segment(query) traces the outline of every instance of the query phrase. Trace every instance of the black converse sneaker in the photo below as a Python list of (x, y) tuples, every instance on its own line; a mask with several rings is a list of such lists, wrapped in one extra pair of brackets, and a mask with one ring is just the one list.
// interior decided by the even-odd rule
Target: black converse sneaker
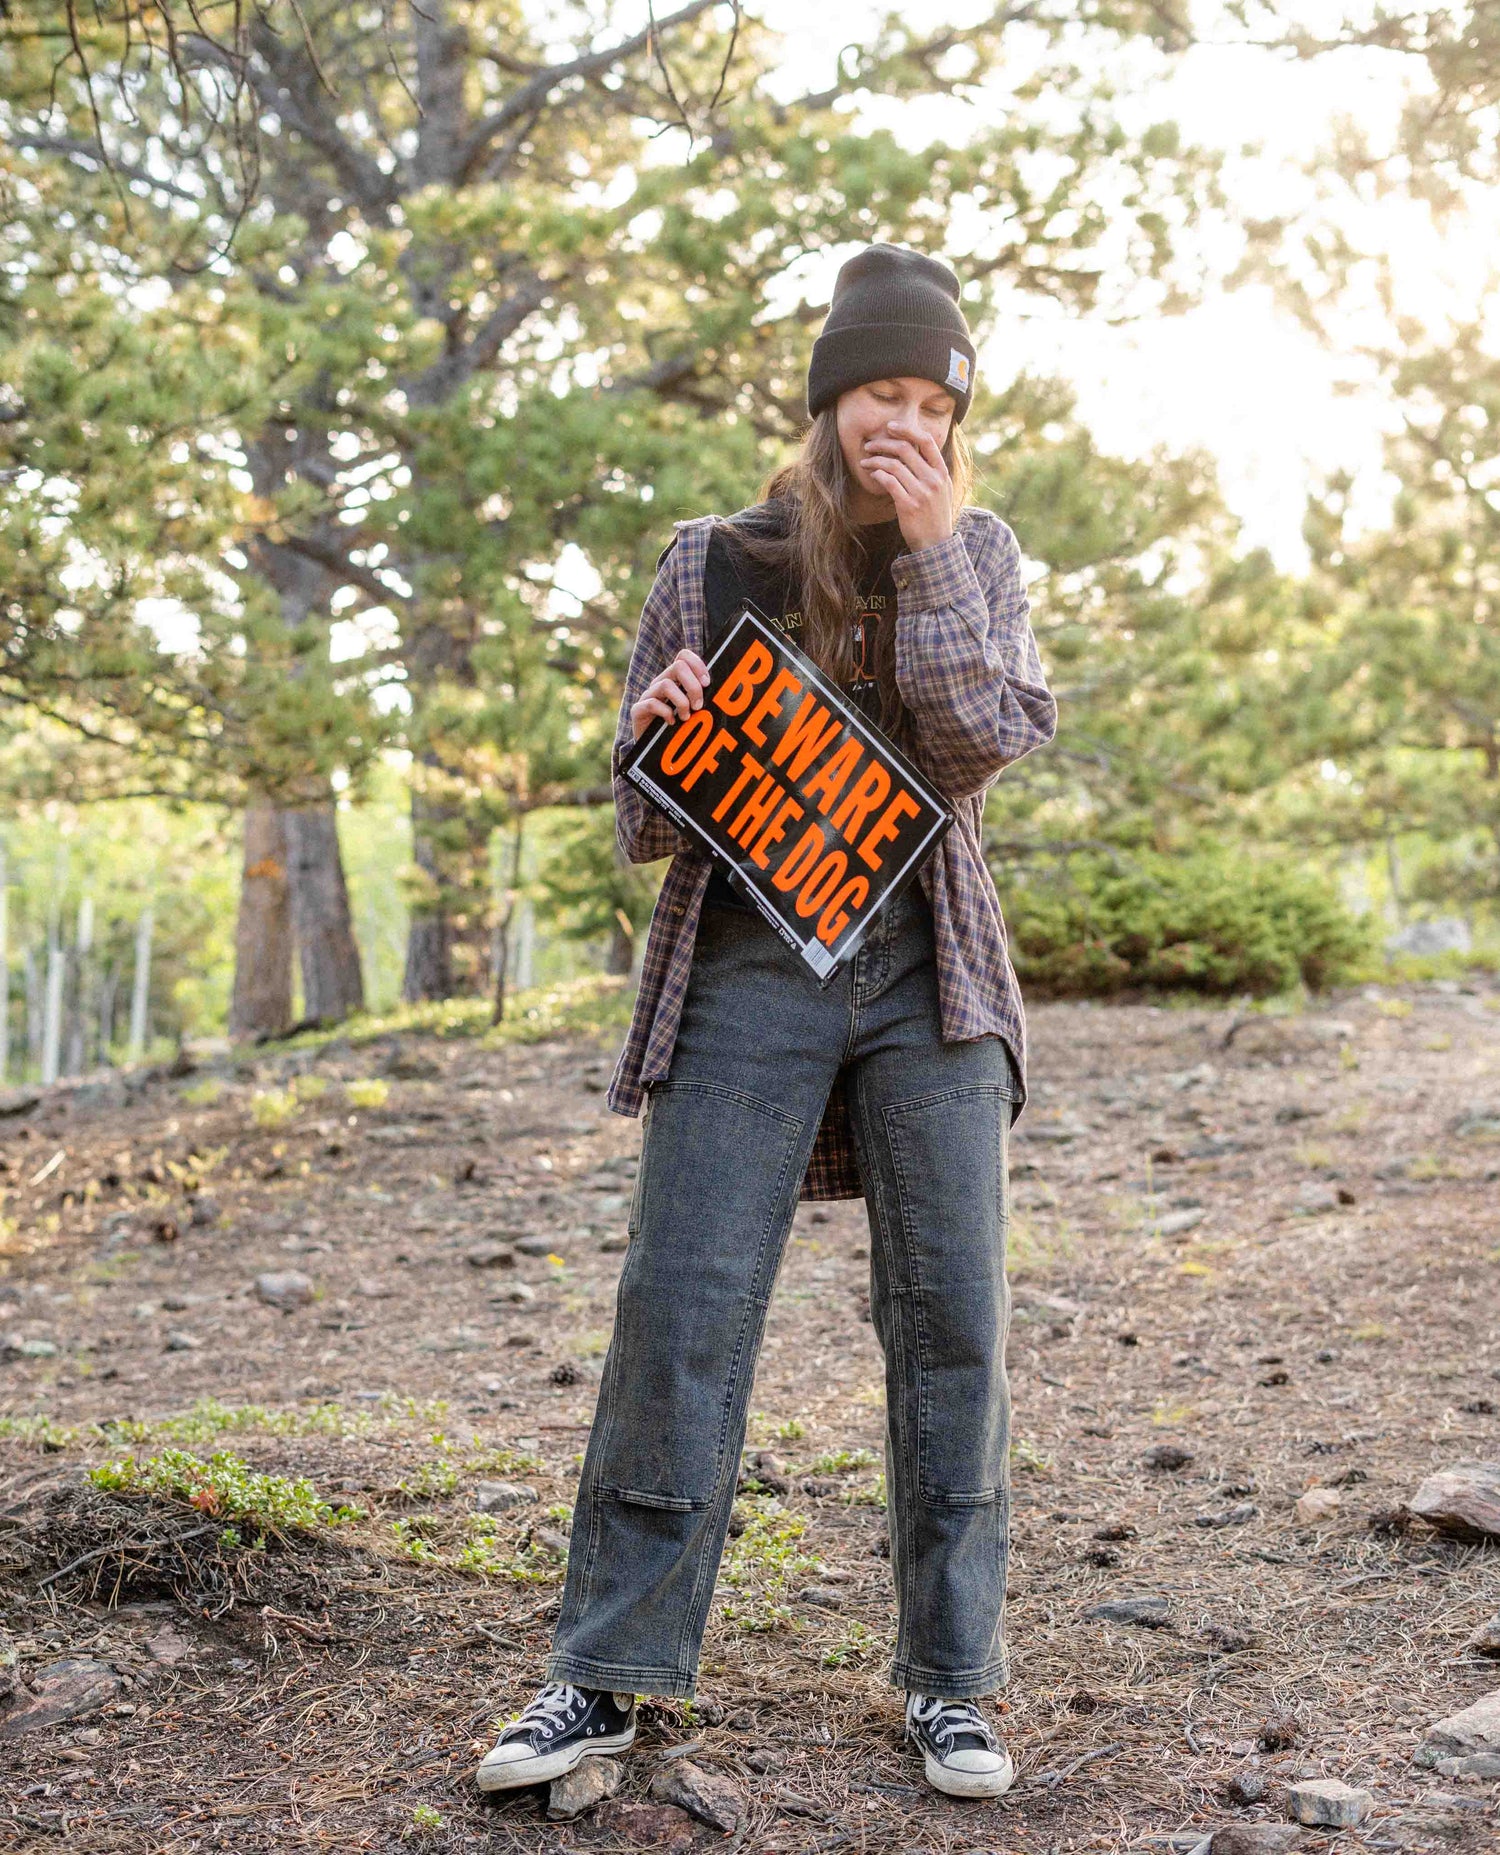
[(1002, 1795), (1010, 1786), (1015, 1775), (1013, 1763), (994, 1730), (972, 1699), (944, 1699), (909, 1692), (906, 1705), (906, 1735), (916, 1741), (924, 1753), (926, 1779), (933, 1787), (949, 1795), (964, 1797), (988, 1797)]
[(620, 1752), (632, 1746), (636, 1731), (634, 1695), (578, 1687), (568, 1683), (548, 1683), (503, 1733), (477, 1769), (476, 1780), (480, 1791), (493, 1791), (553, 1780), (574, 1769), (587, 1756)]

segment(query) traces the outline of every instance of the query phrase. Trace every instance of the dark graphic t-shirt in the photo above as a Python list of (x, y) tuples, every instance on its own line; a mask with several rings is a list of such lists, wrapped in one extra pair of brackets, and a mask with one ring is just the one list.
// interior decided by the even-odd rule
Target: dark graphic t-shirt
[[(801, 644), (802, 606), (787, 579), (739, 550), (719, 531), (710, 540), (705, 566), (704, 588), (707, 617), (706, 655), (710, 655), (747, 601), (774, 627)], [(866, 567), (859, 577), (856, 608), (851, 614), (854, 672), (843, 693), (871, 724), (881, 725), (881, 693), (875, 674), (877, 627), (894, 624), (898, 602), (891, 564), (906, 549), (898, 520), (861, 526)], [(733, 888), (722, 865), (716, 861), (704, 898), (706, 904), (750, 907)], [(775, 521), (777, 504), (768, 502), (733, 518), (738, 523)]]

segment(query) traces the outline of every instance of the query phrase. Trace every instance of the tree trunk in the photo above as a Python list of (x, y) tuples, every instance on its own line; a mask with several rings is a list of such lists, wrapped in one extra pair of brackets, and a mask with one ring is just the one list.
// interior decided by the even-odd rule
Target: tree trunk
[(292, 927), (283, 814), (266, 801), (251, 804), (245, 815), (243, 869), (236, 939), (234, 983), (229, 1022), (231, 1038), (248, 1040), (280, 1036), (292, 1022)]
[(442, 621), (415, 625), (407, 639), (408, 690), (413, 706), (407, 734), (414, 744), (410, 797), (414, 862), (422, 878), (411, 897), (403, 997), (408, 1003), (484, 993), (492, 965), (493, 920), (489, 855), (490, 820), (474, 802), (462, 768), (449, 765), (455, 744), (444, 740), (444, 692), (477, 687), (472, 651), (478, 632), (478, 616), (464, 607), (444, 611)]
[(432, 809), (414, 789), (410, 802), (413, 831), (413, 861), (425, 879), (423, 896), (414, 897), (410, 910), (402, 995), (406, 1003), (448, 999), (454, 992), (451, 927), (448, 909), (443, 905), (441, 869), (434, 839)]
[(281, 814), (286, 846), (292, 922), (303, 982), (303, 1019), (321, 1024), (335, 1023), (364, 1007), (362, 975), (339, 847), (335, 806), (330, 803), (285, 810)]

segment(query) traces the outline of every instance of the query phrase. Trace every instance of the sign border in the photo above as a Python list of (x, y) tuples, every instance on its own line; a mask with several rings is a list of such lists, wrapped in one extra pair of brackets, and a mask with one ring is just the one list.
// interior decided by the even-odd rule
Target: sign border
[(746, 627), (813, 672), (820, 682), (819, 698), (837, 708), (845, 723), (859, 735), (869, 736), (938, 815), (924, 838), (912, 850), (901, 870), (892, 878), (873, 914), (861, 921), (836, 957), (814, 935), (804, 942), (719, 846), (651, 777), (638, 769), (639, 762), (682, 718), (659, 718), (620, 755), (619, 773), (726, 870), (734, 886), (807, 964), (825, 989), (858, 950), (870, 928), (914, 880), (924, 862), (953, 825), (955, 815), (949, 804), (897, 746), (862, 714), (855, 709), (800, 647), (747, 604), (727, 627), (712, 654), (704, 659), (711, 673), (744, 635)]

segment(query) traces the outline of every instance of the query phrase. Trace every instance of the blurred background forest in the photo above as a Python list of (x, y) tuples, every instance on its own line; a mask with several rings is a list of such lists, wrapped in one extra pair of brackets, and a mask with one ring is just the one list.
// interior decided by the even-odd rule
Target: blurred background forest
[(485, 1024), (548, 988), (624, 997), (662, 870), (621, 868), (614, 851), (607, 753), (638, 611), (674, 519), (744, 507), (799, 436), (806, 362), (839, 262), (874, 238), (932, 249), (956, 266), (979, 343), (978, 496), (1016, 529), (1030, 568), (1034, 626), (1062, 714), (1056, 743), (1002, 776), (987, 806), (988, 847), (1023, 983), (1033, 996), (1176, 992), (1287, 1000), (1305, 987), (1500, 962), (1500, 367), (1494, 284), (1500, 7), (1030, 0), (889, 10), (852, 1), (581, 5), (514, 0), (177, 6), (17, 0), (0, 23), (0, 1082), (73, 1074), (198, 1038), (260, 1040), (367, 1012)]

